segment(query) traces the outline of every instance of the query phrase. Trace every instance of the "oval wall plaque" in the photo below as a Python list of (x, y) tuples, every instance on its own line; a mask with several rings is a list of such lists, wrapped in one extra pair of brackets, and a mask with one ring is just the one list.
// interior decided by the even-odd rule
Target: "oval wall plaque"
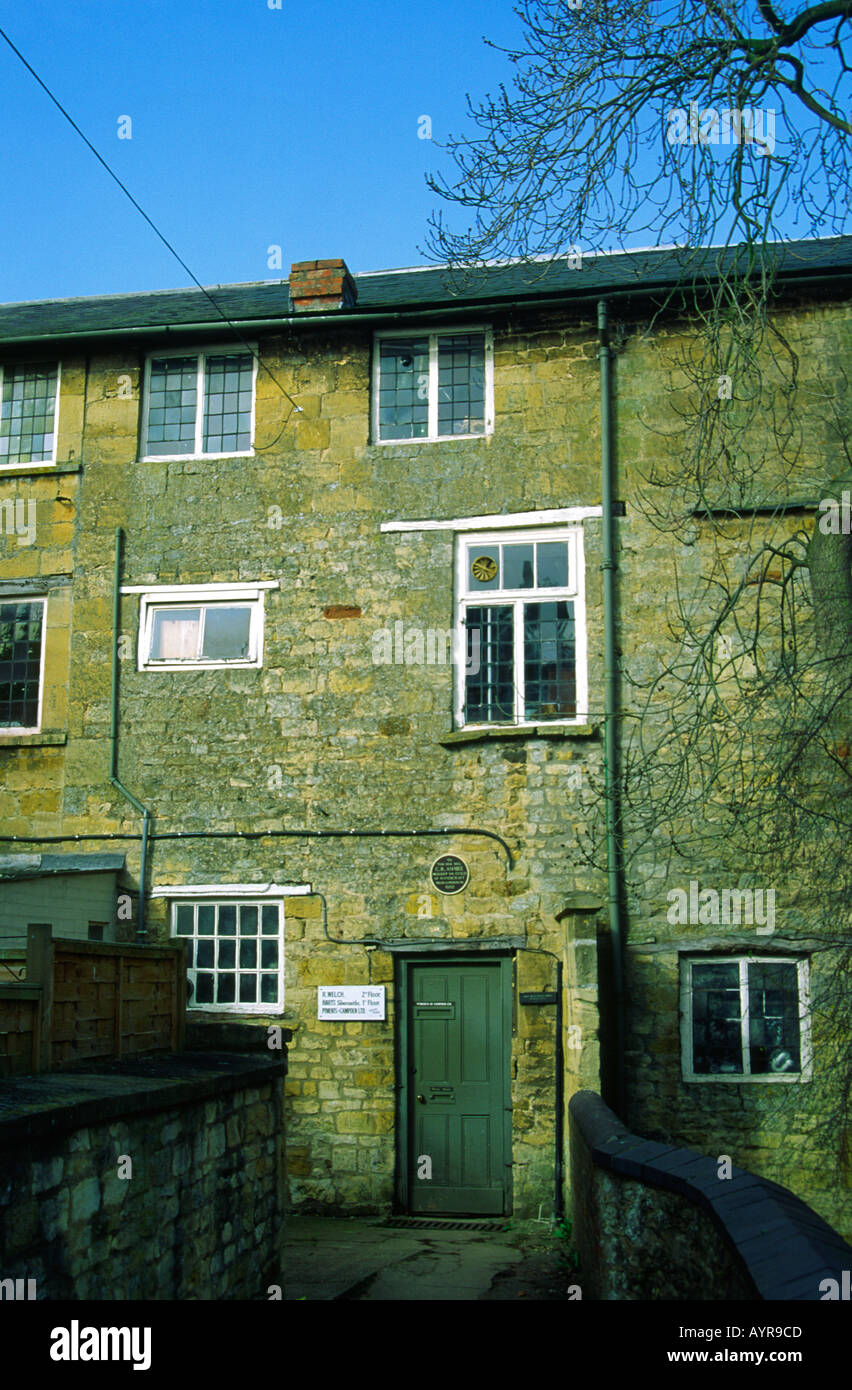
[(430, 875), (433, 886), (442, 894), (449, 895), (460, 892), (467, 886), (470, 876), (468, 867), (465, 861), (458, 856), (451, 854), (446, 854), (437, 858), (432, 865)]

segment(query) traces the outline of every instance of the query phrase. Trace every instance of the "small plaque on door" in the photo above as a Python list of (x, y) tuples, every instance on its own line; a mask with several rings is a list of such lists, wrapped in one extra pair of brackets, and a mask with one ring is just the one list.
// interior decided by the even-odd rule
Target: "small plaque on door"
[(432, 1016), (442, 1019), (454, 1019), (455, 1006), (453, 1001), (414, 1001), (415, 1018), (426, 1018)]

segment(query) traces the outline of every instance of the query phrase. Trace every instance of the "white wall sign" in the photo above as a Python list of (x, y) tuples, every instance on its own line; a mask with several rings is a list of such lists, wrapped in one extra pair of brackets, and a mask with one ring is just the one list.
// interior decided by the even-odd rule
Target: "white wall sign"
[(320, 986), (317, 990), (318, 994), (318, 1019), (368, 1019), (385, 1020), (385, 986), (344, 986), (324, 987)]

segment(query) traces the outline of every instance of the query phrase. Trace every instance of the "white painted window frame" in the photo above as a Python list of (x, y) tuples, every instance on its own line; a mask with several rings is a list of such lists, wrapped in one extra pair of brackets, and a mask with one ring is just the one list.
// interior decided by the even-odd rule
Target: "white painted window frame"
[[(278, 986), (278, 1002), (241, 1003), (238, 999), (230, 1003), (216, 1002), (200, 1004), (187, 1000), (187, 1011), (252, 1015), (278, 1015), (283, 1012), (285, 997), (285, 917), (284, 898), (298, 891), (291, 887), (278, 887), (274, 885), (199, 885), (198, 887), (164, 888), (153, 890), (151, 896), (161, 896), (170, 899), (170, 938), (175, 941), (204, 939), (216, 942), (220, 939), (218, 933), (210, 937), (199, 938), (196, 930), (192, 938), (177, 934), (177, 910), (179, 906), (267, 906), (271, 903), (279, 907), (279, 926), (277, 938), (279, 951)], [(193, 969), (188, 972), (194, 983), (197, 970)], [(258, 976), (262, 973), (259, 967), (249, 972)], [(241, 939), (238, 934), (232, 939), (238, 943)], [(237, 963), (235, 974), (239, 974), (240, 967)], [(257, 940), (262, 942), (263, 936), (259, 934)]]
[[(466, 676), (463, 660), (456, 663), (455, 725), (458, 730), (496, 730), (509, 727), (532, 728), (545, 725), (549, 727), (585, 725), (588, 721), (588, 657), (586, 623), (584, 542), (582, 525), (556, 527), (459, 532), (456, 537), (456, 564), (455, 603), (456, 651), (467, 653), (465, 617), (468, 607), (512, 603), (514, 610), (514, 675), (516, 710), (515, 720), (504, 723), (464, 723), (464, 705)], [(521, 713), (524, 703), (523, 606), (525, 602), (553, 602), (567, 599), (574, 604), (575, 638), (575, 675), (577, 714), (571, 718), (526, 720)], [(565, 540), (568, 544), (568, 586), (564, 588), (470, 590), (465, 555), (466, 545), (510, 544)]]
[[(715, 954), (682, 956), (680, 962), (682, 1079), (691, 1084), (793, 1084), (811, 1081), (813, 1060), (811, 1036), (810, 983), (809, 960), (805, 956), (759, 954), (731, 955)], [(748, 970), (750, 964), (793, 964), (797, 965), (799, 1008), (800, 1053), (801, 1071), (794, 1073), (752, 1073), (744, 1069), (750, 1065), (749, 1050), (749, 1025)], [(718, 1073), (696, 1074), (693, 1069), (693, 996), (692, 973), (693, 965), (730, 964), (739, 965), (739, 980), (741, 1011), (741, 1054), (744, 1070), (741, 1074)]]
[[(449, 328), (421, 328), (380, 331), (374, 335), (372, 397), (372, 418), (371, 443), (383, 446), (400, 446), (468, 439), (480, 439), (494, 432), (494, 371), (493, 330), (491, 326), (479, 323)], [(427, 435), (401, 439), (381, 439), (379, 417), (381, 360), (380, 343), (385, 340), (416, 337), (427, 338), (429, 345), (429, 367), (428, 426)], [(464, 336), (469, 334), (482, 334), (484, 338), (484, 431), (473, 434), (438, 434), (438, 337)]]
[[(141, 450), (141, 461), (164, 462), (197, 459), (253, 457), (255, 450), (256, 390), (258, 356), (256, 344), (232, 344), (225, 346), (217, 345), (200, 348), (192, 347), (182, 350), (170, 346), (147, 354), (145, 364)], [(252, 358), (251, 444), (249, 450), (221, 453), (203, 452), (205, 382), (206, 378), (206, 363), (209, 358), (231, 355), (245, 355), (248, 351)], [(153, 361), (197, 357), (195, 448), (193, 453), (163, 454), (148, 453), (148, 423), (150, 403), (150, 381)]]
[[(17, 471), (33, 469), (48, 469), (56, 466), (57, 461), (59, 414), (62, 371), (61, 361), (56, 361), (57, 372), (53, 427), (53, 448), (51, 458), (28, 462), (10, 461), (0, 464), (0, 472), (13, 470)], [(36, 362), (12, 363), (0, 364), (0, 418), (2, 418), (3, 401), (2, 393), (6, 370), (19, 368), (23, 370), (36, 366)]]
[(18, 594), (10, 594), (2, 593), (0, 597), (0, 603), (40, 603), (42, 607), (41, 646), (39, 676), (38, 718), (35, 726), (0, 726), (0, 738), (27, 735), (39, 733), (42, 729), (45, 667), (47, 639), (48, 595)]
[[(265, 594), (267, 589), (277, 589), (279, 581), (263, 581), (249, 584), (207, 584), (192, 586), (122, 586), (121, 594), (140, 594), (140, 610), (136, 668), (140, 671), (191, 671), (225, 669), (258, 669), (262, 667), (265, 629)], [(165, 608), (177, 609), (191, 607), (231, 606), (248, 605), (251, 609), (250, 638), (250, 654), (248, 658), (214, 660), (158, 661), (149, 658), (154, 613)]]

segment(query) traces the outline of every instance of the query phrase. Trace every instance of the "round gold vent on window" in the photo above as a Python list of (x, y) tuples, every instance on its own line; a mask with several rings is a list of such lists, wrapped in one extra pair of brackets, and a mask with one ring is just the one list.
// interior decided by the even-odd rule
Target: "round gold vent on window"
[(497, 562), (489, 556), (485, 555), (474, 559), (471, 566), (473, 577), (480, 582), (487, 582), (491, 580), (496, 576), (498, 569)]

